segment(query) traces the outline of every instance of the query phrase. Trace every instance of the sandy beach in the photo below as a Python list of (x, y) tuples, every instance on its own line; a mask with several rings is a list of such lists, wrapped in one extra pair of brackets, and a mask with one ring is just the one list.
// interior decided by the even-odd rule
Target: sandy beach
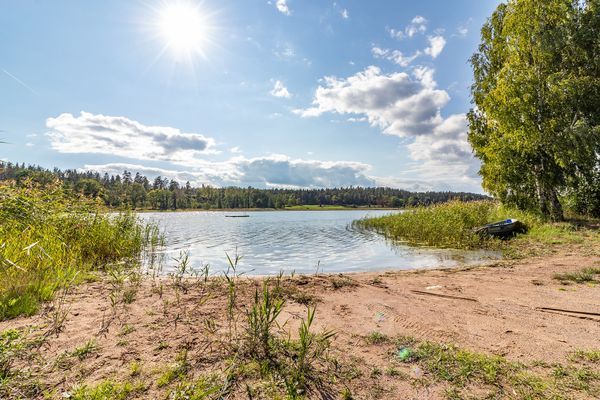
[[(448, 384), (409, 363), (398, 362), (394, 356), (399, 343), (428, 342), (447, 344), (516, 362), (544, 366), (567, 362), (575, 351), (598, 348), (600, 333), (600, 289), (597, 284), (566, 284), (554, 278), (557, 273), (573, 272), (600, 264), (600, 257), (589, 247), (569, 246), (545, 256), (513, 261), (503, 261), (487, 266), (438, 270), (285, 277), (269, 280), (285, 301), (285, 307), (278, 319), (281, 332), (290, 332), (294, 336), (301, 319), (306, 317), (307, 304), (316, 306), (315, 330), (327, 329), (336, 331), (327, 355), (339, 365), (340, 376), (333, 380), (322, 393), (312, 393), (311, 398), (336, 398), (343, 388), (349, 389), (355, 398), (446, 398)], [(148, 383), (141, 398), (165, 398), (164, 390), (153, 383), (183, 348), (189, 351), (190, 376), (205, 375), (225, 370), (230, 360), (225, 343), (229, 340), (226, 308), (227, 288), (223, 279), (162, 278), (144, 278), (135, 285), (134, 300), (114, 305), (115, 283), (107, 279), (80, 285), (48, 306), (40, 315), (0, 322), (0, 329), (34, 327), (47, 334), (38, 355), (45, 361), (31, 366), (60, 396), (75, 385), (97, 383), (107, 379), (121, 380), (131, 375), (129, 369), (133, 362), (144, 367), (136, 378)], [(239, 277), (237, 283), (236, 330), (242, 331), (248, 308), (261, 279)], [(64, 357), (91, 340), (94, 348), (81, 359)], [(229, 398), (246, 398), (244, 385), (256, 379), (245, 377)], [(134, 288), (126, 283), (118, 289), (123, 293)], [(480, 390), (475, 381), (469, 391)], [(579, 313), (557, 311), (552, 309), (571, 310)]]

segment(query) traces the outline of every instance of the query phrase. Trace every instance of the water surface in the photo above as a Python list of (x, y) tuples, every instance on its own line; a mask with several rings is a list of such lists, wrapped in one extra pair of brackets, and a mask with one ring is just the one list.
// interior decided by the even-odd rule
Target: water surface
[[(270, 211), (248, 212), (185, 212), (141, 213), (140, 218), (158, 223), (165, 235), (166, 245), (161, 251), (164, 262), (164, 272), (172, 269), (181, 253), (188, 252), (190, 264), (197, 269), (208, 263), (213, 274), (227, 269), (226, 253), (233, 257), (236, 253), (242, 257), (237, 270), (248, 274), (262, 275), (277, 274), (282, 270), (286, 273), (294, 272), (302, 274), (320, 272), (329, 273), (397, 269), (444, 267), (478, 263), (490, 258), (497, 258), (500, 254), (483, 251), (462, 251), (412, 247), (402, 244), (394, 244), (376, 233), (353, 227), (352, 221), (366, 217), (383, 215), (399, 211), (363, 210), (345, 210), (341, 211)], [(248, 218), (234, 218), (225, 216), (248, 214)]]

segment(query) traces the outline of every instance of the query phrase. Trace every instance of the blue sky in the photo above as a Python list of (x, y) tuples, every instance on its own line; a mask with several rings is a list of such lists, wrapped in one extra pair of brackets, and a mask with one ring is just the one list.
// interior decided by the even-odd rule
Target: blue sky
[(481, 191), (477, 161), (472, 158), (466, 138), (464, 115), (470, 107), (468, 89), (472, 78), (468, 59), (477, 46), (480, 27), (499, 2), (470, 0), (438, 1), (361, 1), (255, 0), (235, 1), (153, 0), (135, 1), (21, 0), (0, 2), (0, 138), (9, 143), (0, 145), (0, 159), (64, 168), (94, 169), (101, 172), (120, 173), (124, 168), (154, 176), (158, 174), (197, 184), (273, 187), (390, 186), (416, 190), (458, 190)]

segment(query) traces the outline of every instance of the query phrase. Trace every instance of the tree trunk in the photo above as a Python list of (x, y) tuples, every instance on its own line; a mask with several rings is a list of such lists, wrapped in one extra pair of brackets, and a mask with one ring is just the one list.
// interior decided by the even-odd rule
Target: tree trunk
[(556, 189), (553, 187), (549, 189), (549, 197), (551, 208), (551, 219), (555, 221), (563, 221), (564, 217), (562, 206), (558, 198)]
[(539, 166), (535, 166), (534, 169), (535, 177), (535, 181), (537, 196), (539, 210), (542, 216), (547, 217), (550, 215), (550, 210), (548, 202), (548, 193), (542, 178), (541, 168)]

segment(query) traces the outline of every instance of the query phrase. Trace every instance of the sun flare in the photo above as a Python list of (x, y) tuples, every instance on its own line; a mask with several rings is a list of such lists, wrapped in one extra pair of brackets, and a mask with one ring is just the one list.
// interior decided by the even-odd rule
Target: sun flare
[(206, 46), (209, 40), (210, 28), (209, 16), (200, 8), (200, 4), (189, 1), (172, 1), (165, 4), (159, 13), (158, 29), (161, 36), (166, 43), (166, 47), (170, 50), (178, 57), (183, 57), (190, 58), (196, 55), (205, 56)]

